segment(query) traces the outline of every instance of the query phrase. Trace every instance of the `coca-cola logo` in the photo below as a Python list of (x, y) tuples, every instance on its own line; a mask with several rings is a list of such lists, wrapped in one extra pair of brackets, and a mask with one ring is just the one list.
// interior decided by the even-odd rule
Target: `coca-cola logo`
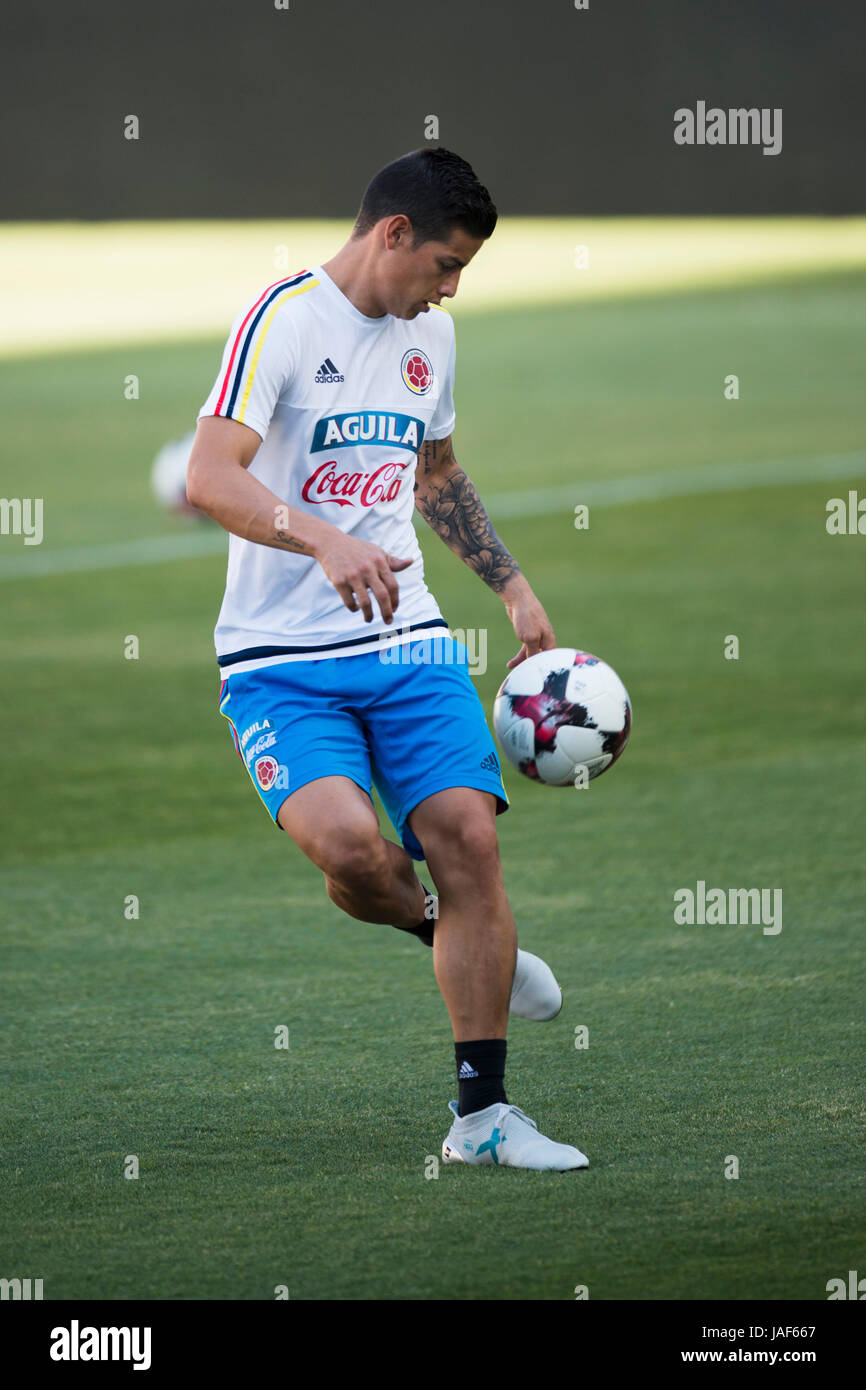
[(303, 485), (301, 492), (305, 501), (317, 504), (334, 502), (341, 506), (372, 506), (381, 501), (392, 501), (397, 497), (408, 461), (396, 460), (382, 465), (371, 473), (356, 471), (338, 472), (337, 460), (329, 460), (319, 465)]

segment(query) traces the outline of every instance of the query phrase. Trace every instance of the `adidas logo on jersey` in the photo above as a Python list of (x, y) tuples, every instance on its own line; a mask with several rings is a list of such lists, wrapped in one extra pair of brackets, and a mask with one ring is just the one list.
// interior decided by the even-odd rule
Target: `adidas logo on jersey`
[(500, 766), (495, 752), (491, 752), (481, 761), (480, 766), (482, 770), (489, 770), (493, 772), (500, 772)]
[(329, 357), (320, 366), (314, 379), (316, 383), (337, 383), (345, 381), (344, 375), (340, 373)]
[(458, 1072), (458, 1078), (464, 1080), (478, 1077), (478, 1073), (471, 1065), (468, 1061), (464, 1060)]

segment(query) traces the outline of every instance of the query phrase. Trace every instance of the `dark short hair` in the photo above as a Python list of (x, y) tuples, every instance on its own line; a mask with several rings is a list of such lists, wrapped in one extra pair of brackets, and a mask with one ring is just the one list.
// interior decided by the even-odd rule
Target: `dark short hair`
[(413, 250), (428, 240), (448, 240), (455, 224), (472, 237), (486, 239), (493, 233), (498, 215), (487, 189), (480, 183), (469, 163), (450, 150), (437, 146), (417, 149), (388, 164), (375, 175), (366, 188), (352, 234), (353, 238), (363, 236), (381, 219), (403, 213), (410, 220), (414, 233)]

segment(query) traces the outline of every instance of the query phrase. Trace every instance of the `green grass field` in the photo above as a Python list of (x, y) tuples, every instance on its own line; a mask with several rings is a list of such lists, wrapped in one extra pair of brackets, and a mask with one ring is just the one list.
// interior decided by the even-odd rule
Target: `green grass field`
[[(44, 546), (2, 536), (4, 744), (1, 1276), (44, 1278), (45, 1298), (271, 1299), (280, 1284), (296, 1299), (570, 1299), (585, 1284), (591, 1299), (824, 1299), (827, 1280), (863, 1266), (863, 827), (866, 804), (864, 537), (826, 534), (826, 500), (866, 486), (866, 456), (824, 479), (593, 506), (588, 531), (575, 531), (569, 503), (498, 527), (550, 613), (560, 643), (594, 649), (621, 672), (635, 706), (632, 741), (615, 770), (583, 792), (540, 788), (506, 771), (511, 808), (499, 821), (505, 880), (524, 944), (554, 964), (566, 1004), (552, 1025), (514, 1021), (509, 1036), (509, 1096), (556, 1138), (572, 1139), (590, 1155), (589, 1171), (567, 1175), (445, 1168), (425, 1179), (425, 1157), (438, 1154), (455, 1090), (451, 1034), (426, 950), (388, 929), (351, 922), (330, 903), (317, 870), (268, 821), (217, 714), (212, 632), (225, 574), (220, 555), (52, 575), (27, 574), (29, 556), (191, 530), (156, 509), (147, 472), (161, 442), (190, 428), (218, 367), (221, 337), (5, 361), (6, 495), (45, 497)], [(605, 480), (756, 461), (823, 459), (862, 451), (862, 341), (866, 272), (816, 273), (775, 284), (681, 290), (607, 302), (491, 308), (458, 320), (457, 455), (486, 499), (574, 482), (574, 495)], [(422, 526), (428, 581), (452, 625), (489, 630), (489, 666), (477, 687), (487, 710), (516, 644), (500, 602)], [(784, 927), (676, 925), (673, 893), (702, 879), (712, 886), (783, 888)], [(127, 373), (141, 375), (142, 399), (122, 399)], [(140, 637), (140, 660), (123, 660), (125, 635)], [(724, 400), (726, 374), (740, 375), (740, 400)], [(726, 635), (740, 637), (740, 660), (722, 658)], [(125, 1156), (138, 1156), (140, 1178), (124, 1179)], [(140, 919), (124, 919), (129, 894), (140, 897)], [(575, 1026), (589, 1027), (589, 1049), (574, 1048)], [(274, 1049), (277, 1026), (289, 1028), (289, 1049)], [(739, 1157), (739, 1179), (724, 1178), (727, 1156)]]

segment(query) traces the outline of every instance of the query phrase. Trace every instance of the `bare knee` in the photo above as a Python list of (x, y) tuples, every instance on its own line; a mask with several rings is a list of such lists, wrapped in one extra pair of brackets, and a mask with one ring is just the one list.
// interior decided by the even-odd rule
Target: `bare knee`
[(500, 851), (495, 826), (487, 814), (483, 813), (467, 817), (456, 824), (444, 822), (431, 831), (426, 829), (423, 842), (426, 859), (440, 889), (449, 882), (468, 879), (478, 884), (500, 876)]
[(375, 809), (369, 797), (347, 778), (335, 776), (314, 781), (287, 798), (280, 809), (278, 823), (305, 855), (331, 880), (358, 883), (382, 871), (385, 850)]
[(353, 827), (342, 830), (336, 827), (321, 846), (316, 860), (325, 875), (329, 895), (334, 901), (339, 896), (366, 892), (384, 882), (388, 872), (386, 845), (377, 826), (375, 832)]

